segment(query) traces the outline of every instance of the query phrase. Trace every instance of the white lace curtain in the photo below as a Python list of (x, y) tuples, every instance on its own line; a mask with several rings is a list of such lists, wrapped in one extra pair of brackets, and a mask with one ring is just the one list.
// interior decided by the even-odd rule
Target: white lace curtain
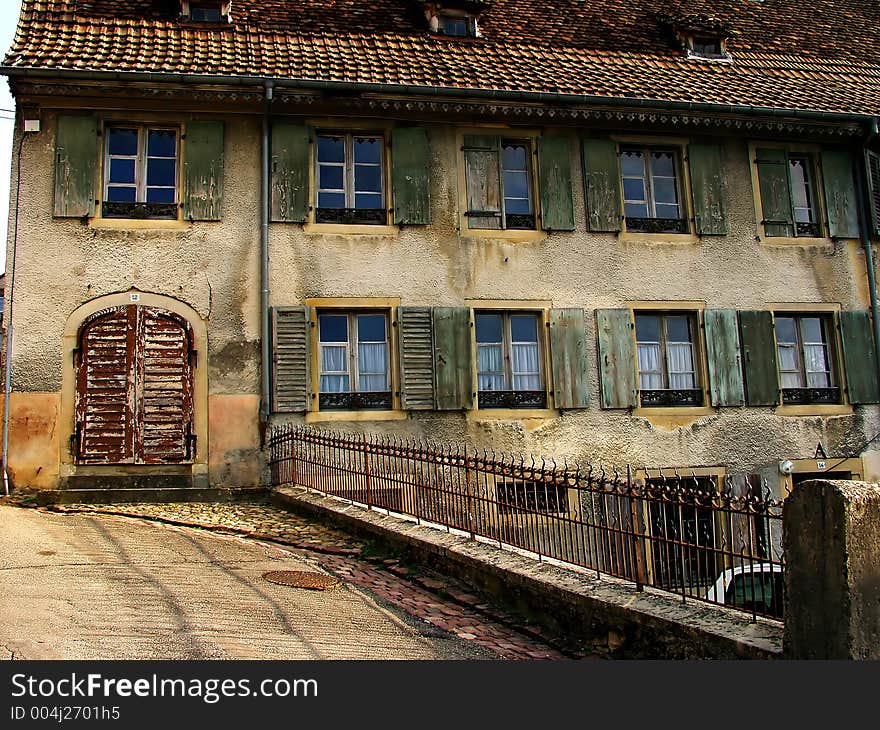
[[(511, 348), (512, 390), (541, 390), (540, 367), (540, 355), (537, 343), (514, 343)], [(483, 391), (497, 391), (507, 389), (503, 357), (502, 346), (498, 345), (480, 345), (478, 349), (478, 388)]]
[[(693, 351), (692, 343), (667, 343), (666, 352), (666, 363), (669, 380), (668, 388), (676, 390), (696, 389), (696, 382)], [(657, 390), (664, 389), (663, 369), (661, 359), (661, 349), (659, 343), (638, 343), (639, 374), (640, 378), (640, 390)]]

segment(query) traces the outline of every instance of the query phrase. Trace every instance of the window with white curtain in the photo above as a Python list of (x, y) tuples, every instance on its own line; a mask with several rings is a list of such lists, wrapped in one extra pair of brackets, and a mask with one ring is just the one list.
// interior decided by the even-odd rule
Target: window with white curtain
[(802, 396), (788, 391), (803, 389), (817, 389), (824, 390), (837, 388), (834, 375), (830, 333), (832, 324), (827, 316), (815, 315), (775, 315), (775, 323), (780, 381), (783, 392), (783, 397), (786, 402), (797, 402)]
[(546, 402), (542, 372), (540, 337), (540, 315), (535, 313), (482, 311), (475, 313), (475, 324), (477, 348), (478, 390), (480, 398), (480, 407), (491, 407), (544, 406)]
[[(696, 317), (690, 313), (636, 313), (635, 319), (638, 360), (639, 388), (642, 392), (642, 405), (700, 405), (694, 400), (701, 400), (700, 383), (697, 366), (696, 331)], [(652, 395), (656, 391), (668, 391), (685, 392), (681, 398), (664, 395)]]
[[(318, 318), (319, 359), (321, 408), (341, 407), (390, 407), (390, 371), (387, 315), (380, 312), (320, 312)], [(382, 394), (378, 397), (343, 398), (340, 394), (364, 394)]]

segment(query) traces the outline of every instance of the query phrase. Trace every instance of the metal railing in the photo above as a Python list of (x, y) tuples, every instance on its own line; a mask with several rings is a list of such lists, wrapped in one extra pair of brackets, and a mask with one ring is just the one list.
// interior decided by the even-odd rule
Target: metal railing
[(298, 485), (373, 508), (379, 508), (497, 543), (634, 582), (640, 591), (646, 585), (693, 599), (723, 604), (750, 612), (753, 616), (782, 617), (782, 502), (771, 498), (767, 487), (756, 478), (706, 475), (651, 468), (613, 470), (483, 452), (420, 441), (323, 431), (306, 427), (286, 426), (273, 428), (269, 441), (272, 486)]

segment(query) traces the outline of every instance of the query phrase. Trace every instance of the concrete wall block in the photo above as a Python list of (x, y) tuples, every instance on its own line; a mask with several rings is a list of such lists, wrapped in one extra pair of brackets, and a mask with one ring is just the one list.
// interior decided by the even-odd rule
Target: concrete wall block
[(811, 481), (798, 486), (785, 503), (783, 519), (783, 543), (786, 561), (784, 654), (789, 659), (880, 659), (880, 485), (845, 481)]

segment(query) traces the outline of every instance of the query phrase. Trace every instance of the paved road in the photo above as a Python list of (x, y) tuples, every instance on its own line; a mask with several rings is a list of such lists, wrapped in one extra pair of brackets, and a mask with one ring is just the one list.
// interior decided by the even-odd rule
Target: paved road
[(62, 515), (0, 505), (0, 659), (432, 659), (496, 658), (494, 654), (468, 641), (397, 616), (349, 583), (337, 590), (314, 592), (271, 584), (260, 577), (267, 570), (320, 570), (308, 557), (256, 541), (106, 515), (77, 514)]

